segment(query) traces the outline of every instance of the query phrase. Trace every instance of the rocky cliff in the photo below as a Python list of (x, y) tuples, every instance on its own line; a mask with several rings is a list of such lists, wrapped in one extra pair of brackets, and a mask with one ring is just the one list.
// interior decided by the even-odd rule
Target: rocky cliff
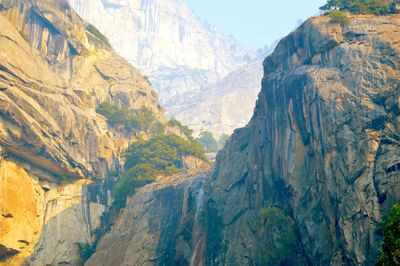
[(94, 25), (109, 38), (112, 45), (118, 53), (140, 69), (145, 75), (149, 76), (152, 82), (160, 93), (160, 98), (166, 106), (171, 107), (178, 102), (177, 97), (198, 91), (210, 83), (223, 77), (237, 67), (249, 60), (252, 53), (239, 44), (236, 40), (222, 34), (214, 28), (199, 21), (188, 7), (185, 1), (177, 0), (142, 0), (128, 1), (124, 0), (112, 1), (93, 1), (69, 0), (72, 6), (83, 18)]
[(109, 127), (105, 118), (95, 111), (98, 104), (105, 101), (135, 109), (146, 107), (153, 111), (159, 121), (166, 121), (156, 95), (142, 75), (125, 60), (115, 54), (104, 37), (72, 11), (67, 1), (2, 0), (0, 6), (0, 161), (0, 264), (18, 265), (25, 261), (31, 265), (50, 265), (66, 264), (77, 265), (79, 261), (77, 243), (89, 243), (93, 240), (92, 233), (100, 224), (100, 216), (110, 201), (106, 186), (88, 185), (109, 178), (111, 172), (120, 168), (122, 151), (135, 136), (123, 133)]
[[(262, 75), (262, 67), (261, 63), (266, 54), (272, 52), (271, 47), (256, 55), (255, 51), (249, 51), (233, 38), (222, 34), (217, 29), (199, 20), (188, 7), (186, 1), (168, 0), (137, 0), (133, 1), (119, 0), (114, 1), (80, 0), (69, 0), (74, 9), (85, 19), (94, 25), (109, 38), (111, 44), (116, 51), (134, 65), (149, 78), (160, 95), (160, 99), (169, 115), (177, 117), (199, 133), (201, 128), (209, 130), (218, 136), (223, 133), (231, 134), (235, 128), (244, 126), (251, 117), (257, 95), (260, 89), (260, 82)], [(245, 99), (241, 104), (243, 108), (234, 108), (238, 99)], [(223, 99), (223, 105), (214, 103), (215, 96)], [(198, 110), (203, 110), (200, 119)]]
[(98, 245), (96, 251), (85, 265), (199, 265), (203, 263), (203, 253), (205, 246), (205, 188), (206, 176), (209, 169), (209, 165), (200, 160), (193, 158), (186, 158), (186, 167), (188, 171), (184, 174), (161, 178), (156, 182), (136, 191), (135, 195), (129, 198), (126, 206), (113, 225), (111, 230), (104, 236)]
[(288, 263), (294, 265), (374, 265), (382, 241), (377, 229), (388, 208), (400, 200), (400, 161), (400, 15), (379, 17), (369, 16), (353, 16), (346, 27), (333, 23), (325, 16), (311, 19), (281, 41), (273, 54), (265, 59), (262, 87), (253, 118), (245, 128), (237, 130), (219, 154), (207, 195), (207, 233), (206, 262), (210, 265), (251, 265)]
[[(262, 86), (253, 117), (247, 126), (236, 131), (219, 154), (212, 175), (206, 175), (208, 165), (194, 158), (184, 158), (186, 173), (160, 178), (154, 183), (137, 190), (100, 240), (94, 253), (86, 263), (90, 265), (374, 265), (382, 238), (377, 229), (388, 209), (400, 199), (400, 22), (400, 15), (387, 16), (354, 16), (345, 27), (332, 22), (329, 17), (312, 18), (280, 42), (273, 54), (265, 59)], [(93, 232), (100, 226), (101, 216), (110, 201), (107, 183), (112, 181), (111, 172), (122, 164), (121, 151), (134, 137), (110, 128), (103, 117), (94, 111), (98, 103), (105, 101), (137, 108), (147, 106), (163, 121), (163, 114), (156, 97), (143, 77), (110, 49), (106, 40), (78, 17), (65, 2), (12, 0), (1, 2), (0, 9), (0, 142), (1, 149), (0, 178), (0, 263), (12, 265), (76, 265), (80, 263), (77, 244), (94, 242)], [(105, 177), (104, 185), (89, 184)]]
[[(400, 147), (399, 56), (400, 16), (383, 17), (363, 16), (352, 17), (349, 24), (344, 27), (331, 22), (329, 17), (312, 18), (279, 43), (274, 53), (265, 59), (262, 87), (253, 117), (247, 126), (236, 131), (218, 156), (213, 174), (203, 182), (201, 178), (194, 179), (190, 185), (182, 183), (154, 192), (154, 187), (146, 187), (129, 200), (126, 208), (113, 229), (104, 239), (98, 250), (89, 261), (89, 265), (174, 265), (309, 265), (373, 265), (377, 258), (382, 238), (377, 229), (388, 208), (400, 199)], [(195, 219), (198, 196), (201, 195), (201, 219)], [(199, 239), (196, 245), (193, 239)], [(195, 237), (200, 231), (200, 238)]]

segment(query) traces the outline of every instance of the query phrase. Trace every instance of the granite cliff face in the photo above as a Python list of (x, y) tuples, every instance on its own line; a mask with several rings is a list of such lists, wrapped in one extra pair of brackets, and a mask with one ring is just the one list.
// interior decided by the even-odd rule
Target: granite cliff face
[[(400, 199), (400, 15), (386, 16), (354, 16), (346, 27), (332, 23), (328, 17), (312, 18), (280, 42), (273, 54), (265, 59), (261, 92), (252, 118), (247, 126), (236, 131), (219, 154), (212, 175), (207, 175), (209, 165), (193, 157), (183, 158), (186, 174), (164, 177), (136, 191), (102, 237), (86, 265), (258, 265), (284, 263), (295, 265), (374, 265), (382, 240), (376, 229), (389, 208)], [(95, 108), (102, 100), (135, 108), (146, 106), (154, 111), (160, 122), (166, 121), (155, 94), (141, 75), (109, 48), (106, 40), (77, 16), (65, 1), (8, 0), (0, 3), (0, 265), (79, 265), (78, 243), (93, 243), (93, 232), (100, 227), (101, 216), (110, 203), (109, 183), (113, 178), (111, 173), (123, 163), (121, 155), (127, 144), (135, 138), (108, 127), (105, 118), (96, 113)], [(107, 1), (108, 5), (118, 6), (118, 1)], [(105, 180), (99, 184), (92, 184), (97, 179)]]
[[(186, 1), (168, 0), (137, 0), (133, 1), (119, 0), (114, 1), (80, 0), (69, 0), (73, 8), (85, 19), (94, 25), (109, 38), (110, 42), (115, 50), (140, 70), (144, 75), (148, 76), (160, 96), (160, 100), (166, 108), (167, 113), (180, 119), (198, 133), (203, 129), (212, 131), (216, 135), (231, 134), (235, 128), (244, 126), (251, 117), (260, 87), (260, 82), (262, 75), (262, 59), (272, 51), (271, 47), (259, 53), (248, 50), (233, 38), (222, 34), (215, 28), (200, 21), (188, 7)], [(240, 104), (244, 107), (239, 109), (233, 107), (237, 104), (238, 99), (245, 99)], [(223, 103), (215, 103), (216, 97), (223, 99)]]
[[(400, 97), (400, 15), (383, 17), (363, 16), (352, 17), (348, 25), (344, 27), (331, 23), (329, 17), (317, 17), (309, 20), (280, 42), (273, 54), (265, 59), (263, 85), (253, 118), (245, 128), (237, 130), (219, 155), (208, 191), (206, 262), (211, 265), (258, 265), (280, 253), (282, 261), (298, 265), (374, 265), (380, 247), (381, 237), (376, 230), (383, 216), (392, 205), (400, 200)], [(283, 241), (278, 241), (288, 230), (276, 225), (268, 230), (260, 228), (257, 222), (264, 212), (265, 217), (271, 216), (278, 221), (285, 220), (294, 230), (290, 243), (291, 250), (281, 250)]]
[(185, 159), (187, 170), (185, 174), (168, 177), (163, 177), (154, 183), (140, 189), (127, 202), (127, 206), (118, 217), (110, 230), (102, 239), (98, 245), (96, 251), (85, 265), (201, 265), (203, 261), (203, 253), (205, 246), (205, 184), (209, 165), (200, 160), (190, 157)]
[(109, 128), (104, 117), (96, 113), (96, 106), (104, 101), (128, 106), (135, 109), (145, 106), (154, 111), (161, 122), (166, 120), (154, 92), (140, 73), (110, 49), (106, 40), (75, 14), (66, 1), (2, 0), (0, 4), (0, 148), (0, 264), (20, 265), (24, 260), (31, 265), (66, 264), (77, 265), (79, 261), (77, 243), (91, 243), (92, 231), (100, 225), (100, 216), (110, 201), (106, 186), (88, 185), (96, 180), (108, 179), (110, 172), (120, 168), (122, 151), (134, 137)]
[(140, 69), (143, 74), (148, 76), (158, 90), (163, 103), (168, 107), (174, 108), (183, 99), (177, 99), (185, 94), (197, 92), (204, 87), (226, 75), (237, 67), (247, 62), (252, 54), (232, 38), (223, 35), (214, 28), (199, 21), (188, 7), (185, 1), (177, 0), (142, 0), (128, 1), (124, 0), (114, 1), (95, 1), (69, 0), (73, 8), (85, 19), (94, 25), (109, 38), (112, 45), (118, 53)]
[(400, 135), (400, 75), (399, 38), (400, 15), (383, 17), (365, 16), (352, 17), (347, 27), (332, 23), (329, 17), (312, 18), (280, 42), (273, 54), (265, 59), (262, 87), (253, 117), (247, 126), (236, 131), (219, 154), (212, 175), (169, 182), (168, 186), (155, 184), (145, 187), (129, 200), (127, 206), (117, 220), (112, 230), (106, 234), (87, 265), (278, 265), (282, 263), (289, 265), (374, 265), (382, 239), (376, 229), (389, 208), (400, 199)]

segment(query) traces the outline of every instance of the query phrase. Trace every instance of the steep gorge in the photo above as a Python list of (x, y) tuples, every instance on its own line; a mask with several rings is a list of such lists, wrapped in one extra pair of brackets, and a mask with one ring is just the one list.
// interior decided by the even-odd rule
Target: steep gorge
[[(207, 174), (209, 164), (192, 157), (184, 158), (185, 173), (160, 178), (136, 191), (102, 237), (86, 265), (258, 265), (286, 263), (293, 265), (374, 265), (382, 239), (376, 229), (389, 208), (400, 199), (400, 15), (385, 16), (353, 16), (345, 27), (334, 23), (326, 16), (311, 18), (279, 43), (273, 54), (265, 58), (262, 88), (252, 119), (247, 126), (236, 131), (219, 154), (212, 174)], [(7, 0), (0, 3), (0, 265), (80, 265), (81, 259), (76, 244), (94, 242), (94, 231), (100, 227), (101, 216), (111, 203), (110, 184), (115, 181), (114, 170), (121, 170), (123, 149), (137, 137), (111, 128), (104, 117), (96, 113), (96, 106), (105, 101), (135, 109), (145, 106), (152, 110), (160, 122), (166, 121), (156, 95), (140, 73), (112, 51), (102, 37), (88, 30), (88, 25), (73, 12), (66, 1)]]
[[(190, 8), (187, 1), (175, 0), (69, 0), (72, 6), (80, 16), (97, 27), (109, 40), (114, 49), (147, 76), (160, 96), (160, 100), (165, 107), (168, 114), (177, 118), (186, 125), (190, 126), (197, 134), (204, 130), (210, 131), (218, 137), (224, 133), (231, 134), (235, 128), (244, 126), (251, 117), (257, 95), (260, 90), (260, 82), (262, 75), (262, 68), (261, 63), (265, 56), (273, 50), (274, 45), (261, 51), (251, 51), (247, 49), (234, 38), (223, 34), (215, 27), (197, 17)], [(244, 108), (235, 108), (237, 98), (245, 100), (241, 103)], [(216, 103), (214, 98), (219, 97), (224, 101)]]
[[(332, 22), (327, 15), (310, 19), (279, 43), (273, 54), (265, 59), (263, 85), (253, 117), (246, 127), (235, 131), (223, 150), (218, 154), (213, 173), (206, 178), (204, 196), (205, 212), (201, 224), (204, 239), (199, 246), (189, 242), (180, 242), (182, 238), (190, 239), (197, 234), (193, 226), (178, 226), (187, 212), (186, 190), (175, 184), (168, 195), (154, 193), (152, 187), (145, 187), (129, 200), (123, 215), (116, 220), (117, 226), (103, 238), (98, 249), (89, 260), (89, 265), (107, 265), (115, 260), (121, 265), (262, 265), (278, 265), (283, 262), (292, 265), (374, 265), (382, 239), (377, 229), (388, 209), (400, 199), (399, 169), (400, 151), (400, 98), (399, 15), (377, 17), (373, 16), (353, 16), (346, 27)], [(130, 230), (143, 222), (147, 225), (143, 229), (146, 234), (158, 234), (144, 244), (123, 241), (137, 238)], [(144, 210), (150, 212), (154, 207), (153, 220), (139, 214)], [(137, 206), (143, 201), (143, 209)], [(162, 223), (168, 216), (168, 223)]]

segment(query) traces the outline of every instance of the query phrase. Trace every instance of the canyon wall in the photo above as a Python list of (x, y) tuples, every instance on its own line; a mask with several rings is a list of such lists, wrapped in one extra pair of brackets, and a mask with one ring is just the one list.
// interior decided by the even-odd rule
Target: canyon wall
[(400, 162), (400, 56), (400, 15), (378, 17), (370, 16), (354, 16), (346, 27), (335, 23), (325, 16), (310, 19), (279, 43), (273, 54), (265, 59), (263, 85), (253, 117), (247, 127), (237, 130), (217, 157), (217, 161), (208, 192), (208, 223), (206, 257), (209, 265), (252, 265), (286, 263), (297, 265), (373, 265), (377, 258), (382, 238), (378, 231), (382, 218), (393, 205), (400, 200), (399, 166)]
[(158, 101), (157, 96), (143, 76), (127, 62), (112, 51), (105, 39), (94, 31), (73, 12), (67, 1), (49, 1), (12, 0), (0, 2), (0, 11), (0, 193), (0, 264), (18, 265), (25, 261), (31, 265), (79, 264), (78, 243), (92, 243), (93, 231), (100, 226), (100, 216), (110, 203), (109, 187), (95, 184), (100, 182), (109, 183), (110, 174), (121, 168), (123, 151), (136, 136), (123, 133), (109, 127), (104, 117), (95, 112), (98, 104), (105, 101), (135, 109), (146, 107), (152, 110), (160, 121), (167, 121)]

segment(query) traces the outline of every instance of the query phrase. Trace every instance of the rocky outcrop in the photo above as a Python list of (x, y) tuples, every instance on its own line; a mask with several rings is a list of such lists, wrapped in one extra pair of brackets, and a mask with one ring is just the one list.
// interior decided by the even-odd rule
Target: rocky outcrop
[[(273, 54), (265, 59), (263, 85), (253, 118), (245, 128), (236, 130), (223, 151), (219, 153), (207, 196), (207, 233), (206, 262), (210, 265), (258, 265), (268, 263), (275, 266), (277, 261), (300, 265), (374, 265), (380, 247), (381, 237), (376, 231), (383, 216), (392, 205), (400, 200), (399, 168), (394, 167), (400, 163), (400, 81), (400, 15), (378, 17), (370, 16), (352, 16), (348, 25), (343, 27), (330, 21), (329, 17), (312, 18), (279, 43)], [(281, 243), (275, 240), (287, 232), (282, 229), (261, 230), (259, 226), (260, 215), (270, 215), (273, 211), (293, 225), (295, 233), (290, 244), (291, 250), (279, 250)], [(277, 257), (270, 256), (274, 252), (281, 255)]]
[[(109, 39), (115, 50), (149, 77), (169, 115), (176, 117), (189, 126), (198, 134), (202, 129), (212, 131), (214, 135), (231, 134), (235, 128), (245, 126), (251, 117), (260, 87), (260, 81), (262, 77), (262, 60), (273, 50), (274, 45), (259, 53), (247, 50), (236, 40), (219, 32), (216, 28), (199, 21), (190, 9), (185, 1), (167, 0), (103, 1), (69, 0), (73, 8), (85, 19), (101, 30)], [(235, 108), (240, 98), (242, 108)]]
[(1, 245), (6, 247), (8, 251), (1, 254), (2, 260), (6, 265), (21, 265), (28, 256), (34, 255), (27, 261), (29, 265), (51, 265), (62, 263), (73, 265), (78, 265), (80, 259), (76, 245), (77, 242), (90, 243), (92, 231), (99, 227), (99, 220), (105, 206), (88, 200), (87, 195), (83, 190), (91, 182), (87, 180), (79, 180), (75, 182), (62, 185), (44, 181), (32, 173), (31, 164), (24, 162), (4, 159), (0, 165), (1, 198), (0, 208), (2, 217), (0, 218), (1, 226), (0, 235)]
[(199, 21), (184, 1), (176, 0), (140, 0), (128, 1), (124, 0), (112, 1), (92, 1), (68, 0), (80, 16), (94, 25), (109, 38), (111, 44), (120, 55), (139, 68), (141, 72), (148, 76), (160, 94), (160, 98), (168, 110), (186, 93), (192, 93), (197, 92), (209, 84), (221, 78), (250, 59), (252, 53), (246, 49), (231, 37), (225, 36), (216, 29)]
[(184, 160), (186, 173), (167, 177), (162, 177), (157, 181), (138, 190), (132, 197), (128, 198), (126, 206), (114, 223), (111, 230), (102, 238), (94, 254), (85, 265), (199, 265), (203, 260), (203, 255), (205, 244), (205, 215), (204, 211), (206, 174), (209, 169), (209, 165), (203, 161), (190, 156)]
[(67, 1), (53, 1), (7, 0), (0, 3), (0, 134), (1, 159), (0, 168), (0, 263), (18, 265), (25, 260), (31, 265), (80, 264), (77, 243), (91, 243), (92, 231), (99, 226), (101, 214), (110, 202), (107, 186), (88, 185), (108, 178), (113, 170), (121, 168), (123, 150), (136, 136), (117, 131), (108, 126), (104, 117), (96, 113), (96, 106), (103, 101), (111, 102), (135, 109), (145, 106), (152, 110), (160, 121), (166, 120), (154, 92), (142, 75), (127, 62), (112, 51), (105, 39), (72, 11)]

